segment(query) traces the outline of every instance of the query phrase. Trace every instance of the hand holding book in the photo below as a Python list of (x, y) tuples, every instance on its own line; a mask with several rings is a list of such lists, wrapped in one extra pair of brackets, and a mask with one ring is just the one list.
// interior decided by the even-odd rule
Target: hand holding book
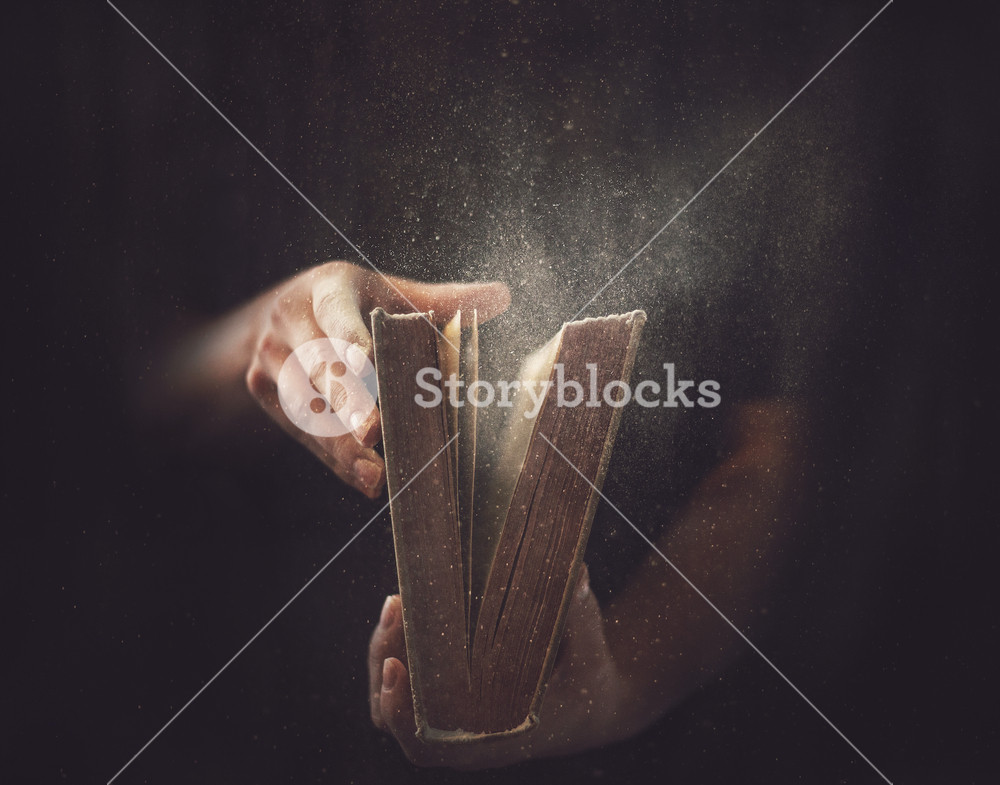
[[(469, 744), (427, 744), (418, 739), (399, 595), (389, 596), (369, 645), (368, 660), (371, 715), (376, 726), (391, 733), (409, 759), (417, 765), (477, 769), (509, 765), (529, 759), (564, 755), (604, 746), (637, 734), (730, 664), (746, 647), (696, 592), (654, 552), (632, 577), (624, 590), (601, 610), (583, 571), (569, 607), (565, 629), (537, 725), (528, 733), (493, 737)], [(695, 490), (656, 546), (683, 567), (684, 574), (718, 605), (732, 622), (753, 637), (763, 632), (768, 617), (758, 611), (770, 603), (786, 565), (801, 507), (801, 488), (811, 482), (807, 467), (808, 419), (801, 407), (779, 400), (764, 400), (735, 406), (728, 449)]]
[[(428, 744), (480, 745), (535, 732), (570, 607), (592, 521), (621, 414), (621, 405), (573, 405), (563, 398), (563, 384), (583, 390), (584, 382), (605, 390), (627, 386), (645, 319), (643, 311), (566, 323), (553, 338), (523, 361), (515, 398), (495, 441), (481, 438), (475, 405), (464, 405), (421, 379), (425, 376), (471, 392), (487, 382), (478, 379), (478, 321), (458, 313), (439, 335), (430, 325), (435, 315), (392, 315), (379, 308), (372, 313), (376, 371), (408, 670), (417, 738)], [(419, 396), (420, 387), (437, 393), (430, 402)], [(531, 391), (540, 384), (543, 391), (538, 406)]]
[(527, 759), (569, 754), (605, 744), (619, 736), (628, 701), (627, 683), (618, 672), (605, 636), (605, 622), (584, 568), (581, 572), (569, 611), (565, 631), (546, 694), (545, 707), (538, 726), (528, 734), (500, 737), (475, 744), (426, 744), (417, 738), (413, 704), (402, 624), (402, 609), (399, 594), (387, 598), (369, 646), (368, 663), (372, 721), (377, 727), (392, 734), (410, 761), (420, 766), (443, 766), (459, 769), (478, 769), (504, 766)]

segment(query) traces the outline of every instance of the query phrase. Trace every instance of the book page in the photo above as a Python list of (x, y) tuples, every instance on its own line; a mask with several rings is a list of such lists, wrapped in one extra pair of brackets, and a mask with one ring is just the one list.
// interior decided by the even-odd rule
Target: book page
[(544, 395), (543, 385), (551, 378), (553, 365), (559, 352), (563, 331), (559, 331), (548, 343), (528, 356), (520, 369), (517, 390), (513, 397), (513, 407), (505, 419), (501, 436), (492, 440), (479, 439), (480, 448), (477, 456), (480, 478), (475, 504), (475, 524), (472, 543), (472, 620), (476, 619), (495, 551), (500, 531), (506, 518), (515, 487), (523, 466), (534, 426), (534, 418), (527, 416), (537, 408), (526, 387), (532, 384), (537, 396)]
[[(527, 449), (498, 474), (502, 481), (510, 470), (519, 473), (499, 535), (471, 643), (473, 692), (478, 693), (480, 712), (475, 718), (476, 728), (493, 732), (526, 729), (536, 723), (547, 678), (553, 664), (572, 595), (573, 580), (581, 562), (602, 481), (622, 411), (620, 406), (587, 406), (581, 402), (562, 404), (559, 393), (550, 388), (529, 432)], [(565, 325), (562, 334), (552, 381), (569, 382), (584, 390), (592, 378), (597, 389), (606, 390), (612, 381), (628, 383), (645, 314), (639, 311), (611, 317), (591, 318)]]
[[(457, 442), (458, 450), (458, 502), (461, 540), (466, 592), (465, 601), (467, 635), (471, 637), (472, 623), (472, 548), (476, 475), (477, 416), (478, 408), (470, 403), (466, 397), (464, 405), (457, 410), (459, 435)], [(464, 384), (463, 391), (474, 389), (473, 385), (478, 381), (479, 351), (478, 340), (478, 314), (474, 308), (471, 317), (466, 313), (467, 327), (461, 331), (462, 339), (459, 352), (459, 377)]]

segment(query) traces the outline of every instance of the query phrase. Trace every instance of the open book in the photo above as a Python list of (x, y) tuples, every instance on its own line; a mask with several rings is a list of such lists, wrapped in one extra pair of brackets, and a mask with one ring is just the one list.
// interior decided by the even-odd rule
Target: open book
[[(525, 361), (519, 380), (494, 384), (478, 379), (478, 330), (474, 312), (463, 327), (460, 313), (439, 334), (432, 326), (434, 314), (391, 315), (378, 308), (371, 314), (388, 486), (407, 653), (418, 735), (426, 741), (469, 741), (525, 731), (536, 725), (546, 682), (552, 668), (598, 499), (591, 485), (601, 487), (620, 418), (622, 388), (628, 383), (645, 314), (641, 311), (565, 324), (555, 337)], [(480, 406), (508, 407), (501, 437), (489, 443), (477, 430)]]

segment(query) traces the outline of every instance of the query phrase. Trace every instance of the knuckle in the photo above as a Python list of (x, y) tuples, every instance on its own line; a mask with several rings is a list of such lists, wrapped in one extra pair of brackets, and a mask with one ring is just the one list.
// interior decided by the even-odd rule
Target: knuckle
[(342, 260), (331, 260), (319, 266), (316, 270), (317, 278), (323, 281), (341, 288), (361, 283), (365, 280), (367, 271), (353, 263)]
[(326, 450), (331, 457), (338, 465), (342, 466), (350, 479), (354, 479), (349, 470), (355, 460), (360, 454), (362, 448), (356, 442), (352, 436), (348, 435), (344, 435), (324, 440), (328, 443), (324, 445)]
[(317, 272), (326, 278), (335, 277), (342, 277), (350, 275), (355, 268), (351, 263), (343, 260), (331, 260), (317, 267)]
[(271, 325), (278, 325), (299, 320), (305, 316), (308, 312), (310, 304), (308, 296), (308, 286), (300, 281), (294, 281), (276, 292), (271, 302), (268, 315)]
[(314, 300), (313, 306), (314, 314), (317, 318), (322, 319), (326, 322), (339, 323), (342, 319), (342, 312), (345, 305), (343, 296), (338, 289), (325, 288)]
[(256, 350), (256, 356), (259, 358), (270, 358), (277, 355), (282, 347), (282, 342), (278, 340), (277, 336), (273, 333), (268, 332), (264, 334), (259, 341)]
[(272, 331), (277, 331), (281, 329), (288, 320), (288, 307), (285, 303), (285, 299), (277, 299), (268, 311), (266, 318), (267, 328)]
[(261, 398), (266, 394), (270, 385), (271, 381), (269, 376), (260, 363), (254, 361), (249, 368), (245, 376), (245, 384), (250, 393), (256, 398)]
[(269, 316), (270, 323), (273, 325), (281, 325), (296, 318), (297, 312), (301, 310), (296, 298), (289, 292), (285, 292), (276, 298), (270, 311)]

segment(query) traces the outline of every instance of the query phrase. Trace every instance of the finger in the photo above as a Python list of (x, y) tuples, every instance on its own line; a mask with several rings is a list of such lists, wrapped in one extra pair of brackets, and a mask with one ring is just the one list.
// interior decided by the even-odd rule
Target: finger
[(382, 716), (390, 733), (394, 736), (411, 762), (418, 764), (425, 764), (429, 762), (429, 752), (417, 737), (409, 675), (407, 669), (399, 658), (389, 657), (383, 663), (380, 702)]
[(260, 401), (263, 407), (282, 428), (317, 457), (341, 479), (373, 500), (381, 495), (385, 482), (385, 467), (383, 458), (373, 449), (362, 445), (351, 435), (324, 438), (311, 436), (289, 421), (281, 409), (276, 389)]
[(405, 659), (388, 655), (382, 662), (379, 683), (381, 688), (378, 700), (380, 717), (383, 725), (394, 737), (411, 763), (420, 766), (445, 766), (461, 770), (477, 770), (516, 762), (532, 756), (532, 743), (521, 738), (499, 738), (489, 739), (473, 745), (455, 745), (421, 741), (416, 735), (416, 727), (410, 679)]
[(391, 595), (386, 598), (379, 621), (369, 644), (368, 661), (370, 706), (372, 720), (376, 727), (387, 731), (393, 735), (410, 761), (420, 766), (445, 765), (456, 768), (479, 768), (490, 765), (496, 745), (487, 743), (471, 750), (471, 758), (460, 748), (426, 744), (417, 738), (411, 686), (409, 678), (402, 618), (401, 595)]
[(476, 283), (425, 283), (392, 277), (383, 279), (370, 278), (366, 291), (372, 308), (380, 305), (388, 310), (396, 312), (419, 312), (434, 311), (436, 320), (446, 322), (459, 310), (463, 310), (463, 324), (467, 323), (473, 310), (478, 311), (478, 322), (488, 321), (506, 310), (511, 302), (509, 290), (502, 282)]
[[(310, 341), (323, 337), (317, 325), (307, 316), (280, 326), (281, 336), (270, 335), (264, 338), (256, 352), (255, 361), (248, 375), (248, 385), (264, 409), (289, 433), (350, 484), (372, 499), (380, 495), (384, 481), (384, 461), (370, 446), (361, 444), (353, 435), (319, 436), (309, 432), (291, 421), (282, 407), (275, 382), (291, 353), (289, 346), (305, 347)], [(312, 376), (336, 357), (328, 349), (306, 358)], [(313, 386), (304, 382), (300, 385), (286, 385), (285, 394), (294, 393), (297, 386), (302, 386), (310, 396)], [(343, 420), (338, 411), (337, 418), (343, 426)], [(301, 367), (302, 374), (308, 373)]]
[(405, 660), (405, 644), (401, 621), (401, 604), (399, 595), (390, 595), (385, 599), (378, 624), (369, 643), (368, 662), (370, 707), (372, 720), (376, 727), (383, 729), (387, 727), (382, 715), (380, 696), (382, 689), (383, 663), (389, 657)]
[(379, 414), (376, 408), (374, 376), (366, 372), (367, 380), (349, 370), (345, 357), (358, 347), (353, 344), (348, 345), (333, 338), (332, 345), (337, 354), (326, 361), (314, 363), (309, 375), (312, 385), (327, 401), (330, 409), (360, 444), (370, 447), (377, 443), (381, 433)]
[(290, 421), (281, 406), (275, 381), (277, 372), (273, 367), (277, 360), (273, 353), (266, 350), (259, 352), (247, 375), (247, 385), (253, 396), (272, 419), (280, 425), (285, 431), (313, 453), (341, 479), (370, 498), (377, 498), (381, 493), (385, 482), (384, 463), (380, 455), (372, 449), (359, 444), (352, 435), (333, 437), (316, 437), (303, 430)]
[(371, 379), (374, 371), (372, 341), (365, 319), (360, 310), (357, 289), (359, 272), (354, 268), (333, 264), (324, 268), (329, 273), (317, 277), (312, 290), (313, 313), (317, 326), (327, 336), (338, 341), (335, 345), (347, 372), (345, 377), (352, 383), (342, 383), (342, 393), (337, 410), (361, 443), (371, 447), (379, 439), (379, 416), (372, 393), (362, 380)]

